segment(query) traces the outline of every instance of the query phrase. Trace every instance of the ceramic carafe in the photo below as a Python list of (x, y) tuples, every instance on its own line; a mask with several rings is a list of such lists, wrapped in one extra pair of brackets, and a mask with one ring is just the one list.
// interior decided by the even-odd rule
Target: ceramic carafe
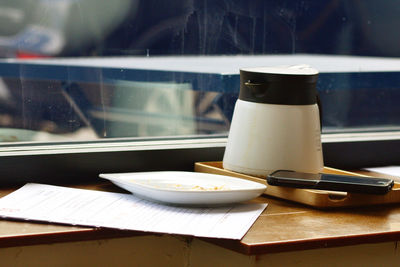
[(223, 167), (229, 170), (259, 176), (266, 176), (276, 170), (291, 170), (304, 172), (317, 173), (323, 170), (323, 160), (321, 142), (321, 135), (320, 112), (317, 97), (316, 83), (318, 78), (318, 71), (306, 65), (270, 67), (260, 68), (246, 68), (240, 70), (240, 90), (239, 97), (235, 105), (233, 116), (223, 160)]

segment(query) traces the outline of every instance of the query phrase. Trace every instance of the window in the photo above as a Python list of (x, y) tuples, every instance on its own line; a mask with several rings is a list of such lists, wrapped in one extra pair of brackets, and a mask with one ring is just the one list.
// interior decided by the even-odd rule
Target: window
[(110, 2), (105, 0), (15, 0), (1, 2), (0, 15), (0, 158), (7, 167), (2, 173), (2, 177), (13, 177), (13, 181), (48, 177), (93, 177), (101, 171), (121, 171), (157, 169), (190, 168), (194, 161), (221, 160), (234, 106), (239, 90), (239, 69), (243, 67), (290, 64), (309, 64), (321, 71), (317, 88), (322, 99), (324, 153), (326, 165), (349, 168), (375, 164), (397, 163), (397, 158), (385, 148), (398, 146), (400, 133), (400, 111), (397, 103), (400, 96), (400, 38), (398, 34), (400, 1), (312, 1), (255, 1), (233, 0), (222, 1), (194, 0), (189, 1), (119, 0)]

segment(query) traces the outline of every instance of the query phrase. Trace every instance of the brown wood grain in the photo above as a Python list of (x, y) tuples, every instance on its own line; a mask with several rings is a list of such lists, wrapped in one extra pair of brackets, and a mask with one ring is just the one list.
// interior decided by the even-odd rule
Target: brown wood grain
[[(207, 241), (249, 255), (258, 254), (319, 248), (343, 246), (371, 243), (384, 242), (400, 240), (400, 204), (370, 206), (347, 208), (337, 208), (329, 210), (322, 210), (313, 208), (300, 204), (271, 197), (263, 196), (252, 201), (259, 202), (265, 202), (269, 205), (241, 241), (201, 238)], [(0, 220), (0, 247), (5, 247), (88, 240), (98, 240), (107, 238), (126, 237), (152, 234), (133, 231), (125, 231), (101, 228), (93, 228), (41, 223), (35, 223), (18, 221)], [(97, 184), (79, 185), (73, 187), (118, 192), (125, 192), (108, 182), (102, 182)], [(0, 196), (4, 196), (17, 188), (2, 188), (0, 192)]]

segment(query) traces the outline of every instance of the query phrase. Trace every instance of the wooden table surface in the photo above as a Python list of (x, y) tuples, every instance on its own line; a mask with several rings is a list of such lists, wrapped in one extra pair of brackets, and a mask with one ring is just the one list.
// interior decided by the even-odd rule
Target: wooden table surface
[[(400, 204), (351, 208), (343, 208), (328, 210), (319, 210), (299, 204), (267, 197), (260, 197), (253, 201), (268, 203), (268, 206), (241, 241), (201, 238), (209, 242), (249, 255), (267, 253), (352, 245), (400, 240)], [(99, 228), (76, 227), (72, 226), (43, 223), (38, 223), (4, 220), (0, 220), (0, 247), (5, 247), (62, 242), (89, 240), (140, 235), (149, 235), (147, 233)], [(75, 187), (107, 191), (121, 192), (119, 188), (107, 182), (93, 185), (80, 185)], [(17, 188), (2, 188), (0, 192), (0, 197), (11, 192)]]

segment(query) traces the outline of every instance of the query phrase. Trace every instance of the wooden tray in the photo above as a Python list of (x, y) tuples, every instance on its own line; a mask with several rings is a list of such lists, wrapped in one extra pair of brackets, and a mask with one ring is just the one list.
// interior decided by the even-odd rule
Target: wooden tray
[[(222, 162), (199, 162), (195, 164), (195, 171), (209, 173), (225, 175), (246, 179), (261, 183), (266, 184), (267, 188), (264, 194), (270, 196), (276, 197), (304, 204), (310, 206), (323, 209), (324, 208), (363, 206), (383, 204), (398, 203), (400, 202), (400, 184), (396, 183), (391, 191), (384, 195), (357, 194), (353, 193), (340, 192), (319, 190), (299, 189), (268, 185), (265, 178), (256, 177), (235, 172), (223, 169)], [(322, 173), (340, 174), (358, 176), (364, 176), (359, 174), (340, 170), (332, 168), (325, 167)]]

